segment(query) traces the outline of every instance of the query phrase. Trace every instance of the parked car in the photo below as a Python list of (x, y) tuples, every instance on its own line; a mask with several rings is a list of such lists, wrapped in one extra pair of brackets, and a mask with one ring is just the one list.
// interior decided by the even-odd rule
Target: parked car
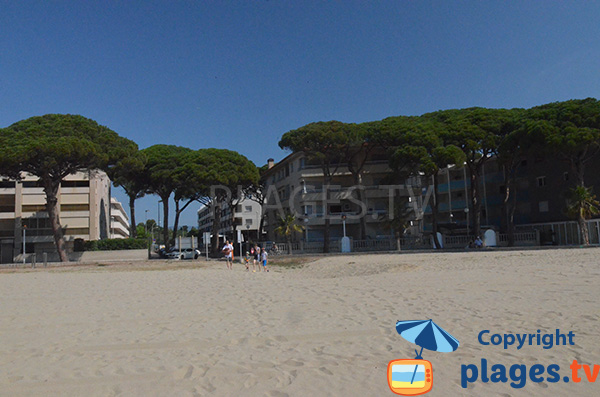
[(170, 249), (172, 250), (165, 255), (169, 259), (196, 259), (202, 254), (196, 249), (186, 248), (181, 250), (181, 253), (178, 248), (176, 248)]

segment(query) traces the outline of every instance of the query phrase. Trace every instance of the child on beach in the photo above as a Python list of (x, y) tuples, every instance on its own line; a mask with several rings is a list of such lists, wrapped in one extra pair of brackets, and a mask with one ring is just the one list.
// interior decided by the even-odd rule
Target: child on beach
[(266, 250), (264, 248), (261, 253), (261, 259), (263, 267), (263, 271), (269, 272), (267, 265), (268, 255)]
[(246, 253), (246, 255), (244, 259), (245, 261), (245, 266), (247, 271), (249, 271), (249, 264), (250, 258), (250, 254), (247, 250)]

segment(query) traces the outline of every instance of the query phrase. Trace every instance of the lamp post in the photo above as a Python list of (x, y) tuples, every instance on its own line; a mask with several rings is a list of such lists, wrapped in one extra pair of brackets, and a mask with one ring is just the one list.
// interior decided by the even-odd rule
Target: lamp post
[(469, 230), (469, 209), (467, 206), (464, 210), (464, 211), (466, 215), (466, 219), (467, 235), (468, 236), (470, 235)]
[(249, 243), (250, 239), (250, 224), (246, 224), (247, 233), (246, 240), (246, 251), (249, 251), (250, 249)]
[(26, 255), (26, 232), (27, 226), (25, 225), (23, 225), (23, 257), (22, 259), (24, 266), (26, 262), (25, 253)]
[(147, 226), (148, 214), (149, 210), (147, 208), (145, 211), (145, 218), (144, 229), (147, 235)]
[(308, 221), (309, 223), (308, 215), (306, 212), (304, 215), (304, 220), (305, 225), (304, 230), (305, 228), (305, 243), (308, 243)]
[(346, 237), (346, 215), (344, 215), (346, 214), (342, 215), (343, 227), (343, 237)]
[(158, 222), (158, 227), (161, 227), (160, 209), (160, 204), (162, 201), (163, 200), (159, 200), (157, 204), (157, 212), (158, 218), (157, 216)]

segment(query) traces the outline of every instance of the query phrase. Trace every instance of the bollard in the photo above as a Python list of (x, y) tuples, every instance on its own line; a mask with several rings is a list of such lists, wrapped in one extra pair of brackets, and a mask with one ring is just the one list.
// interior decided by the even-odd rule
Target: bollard
[(34, 253), (32, 254), (31, 255), (31, 262), (32, 268), (36, 268), (36, 258), (37, 260), (36, 255), (38, 254)]
[(47, 253), (45, 252), (44, 251), (43, 256), (44, 267), (47, 267), (48, 262), (47, 259)]

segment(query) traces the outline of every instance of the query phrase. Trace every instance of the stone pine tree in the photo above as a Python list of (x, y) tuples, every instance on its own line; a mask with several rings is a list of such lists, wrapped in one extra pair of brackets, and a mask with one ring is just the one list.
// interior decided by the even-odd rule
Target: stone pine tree
[[(545, 143), (550, 153), (568, 164), (576, 179), (576, 186), (581, 189), (571, 191), (569, 195), (576, 197), (575, 201), (580, 201), (588, 190), (585, 181), (586, 168), (591, 159), (600, 152), (600, 101), (592, 98), (581, 100), (572, 100), (547, 104), (530, 109), (528, 116), (532, 122), (531, 131), (540, 131), (545, 134)], [(586, 224), (585, 211), (578, 211), (578, 225), (585, 244), (589, 244), (589, 235)]]
[(424, 115), (421, 117), (435, 120), (444, 123), (448, 132), (445, 136), (445, 141), (460, 148), (465, 155), (465, 164), (467, 168), (470, 180), (470, 198), (473, 217), (473, 234), (481, 235), (482, 195), (480, 189), (481, 181), (484, 167), (496, 150), (499, 137), (502, 132), (504, 115), (509, 110), (501, 109), (469, 108), (467, 109), (442, 111)]
[(433, 201), (430, 205), (432, 212), (432, 227), (434, 246), (439, 249), (442, 244), (438, 241), (439, 209), (439, 171), (449, 165), (457, 165), (461, 168), (466, 156), (459, 147), (445, 143), (443, 138), (446, 132), (444, 124), (431, 120), (425, 119), (408, 125), (409, 130), (402, 134), (403, 140), (401, 145), (396, 148), (391, 157), (392, 168), (399, 169), (398, 165), (412, 164), (411, 167), (419, 171), (427, 182), (431, 180), (433, 187)]
[(142, 152), (138, 151), (129, 156), (125, 157), (119, 160), (115, 166), (109, 170), (109, 176), (116, 187), (121, 187), (125, 192), (129, 199), (130, 215), (130, 235), (133, 239), (137, 237), (137, 233), (135, 211), (135, 201), (145, 195), (149, 188), (145, 170), (147, 159)]
[(171, 245), (171, 240), (169, 234), (169, 199), (179, 185), (179, 181), (176, 177), (177, 172), (183, 165), (187, 157), (192, 150), (188, 148), (172, 145), (157, 144), (141, 150), (147, 160), (145, 170), (146, 178), (148, 185), (148, 191), (159, 196), (163, 204), (163, 216), (164, 222), (162, 231), (165, 244), (168, 250)]
[[(219, 231), (221, 224), (223, 204), (227, 204), (233, 211), (236, 203), (243, 199), (243, 191), (250, 186), (259, 184), (259, 171), (255, 164), (244, 156), (234, 151), (223, 149), (208, 148), (199, 150), (200, 154), (204, 159), (203, 166), (204, 170), (196, 175), (202, 182), (203, 187), (201, 192), (195, 199), (213, 211), (213, 218), (211, 244), (213, 254), (220, 252), (219, 241)], [(237, 225), (233, 224), (234, 232)]]
[(20, 121), (0, 131), (0, 173), (17, 179), (27, 173), (38, 177), (46, 195), (46, 205), (58, 254), (61, 261), (66, 262), (68, 258), (58, 206), (58, 194), (61, 183), (68, 175), (81, 171), (94, 170), (103, 170), (107, 171), (117, 163), (119, 159), (129, 156), (137, 150), (136, 144), (92, 120), (79, 115), (48, 114)]
[[(330, 121), (328, 122), (319, 122), (311, 123), (295, 130), (288, 131), (282, 137), (278, 145), (283, 149), (287, 149), (293, 152), (303, 152), (309, 160), (315, 161), (320, 165), (323, 175), (324, 202), (328, 202), (328, 190), (333, 178), (338, 172), (340, 166), (344, 164), (344, 158), (342, 152), (347, 141), (348, 129), (353, 127), (349, 125), (338, 121)], [(329, 252), (330, 240), (330, 230), (331, 218), (328, 208), (324, 208), (324, 241), (323, 252)]]

